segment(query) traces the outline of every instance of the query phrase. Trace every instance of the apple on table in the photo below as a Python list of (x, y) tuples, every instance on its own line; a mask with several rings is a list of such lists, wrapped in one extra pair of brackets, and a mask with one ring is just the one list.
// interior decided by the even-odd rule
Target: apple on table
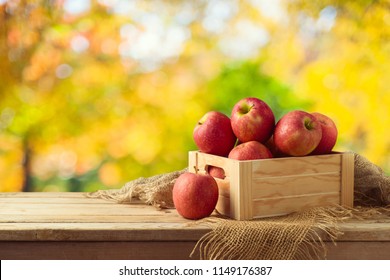
[(185, 172), (176, 179), (172, 192), (172, 194), (174, 205), (178, 213), (185, 218), (190, 219), (200, 219), (209, 216), (215, 210), (219, 195), (219, 189), (216, 181), (211, 175), (197, 173)]

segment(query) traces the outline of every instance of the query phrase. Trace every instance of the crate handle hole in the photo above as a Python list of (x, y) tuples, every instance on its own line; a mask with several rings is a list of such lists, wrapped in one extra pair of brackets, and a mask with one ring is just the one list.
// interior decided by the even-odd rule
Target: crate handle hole
[(226, 178), (225, 171), (223, 168), (211, 165), (205, 165), (205, 169), (206, 173), (216, 178), (223, 179), (225, 179)]

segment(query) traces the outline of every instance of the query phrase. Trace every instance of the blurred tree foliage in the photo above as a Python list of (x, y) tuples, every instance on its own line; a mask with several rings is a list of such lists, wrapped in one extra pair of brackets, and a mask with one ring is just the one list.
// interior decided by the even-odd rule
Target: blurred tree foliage
[(235, 102), (246, 96), (256, 96), (265, 100), (273, 109), (277, 118), (291, 109), (317, 110), (329, 115), (336, 121), (340, 134), (337, 149), (358, 151), (390, 171), (388, 131), (390, 100), (388, 81), (390, 77), (390, 2), (386, 0), (338, 1), (334, 0), (312, 1), (237, 1), (233, 0), (189, 1), (49, 0), (18, 1), (14, 0), (0, 0), (0, 191), (32, 191), (89, 191), (107, 187), (118, 188), (128, 180), (183, 168), (187, 162), (187, 151), (195, 148), (192, 138), (193, 125), (207, 110), (220, 110), (228, 115)]
[(309, 110), (313, 104), (307, 100), (301, 99), (295, 95), (290, 88), (273, 78), (264, 74), (261, 69), (262, 62), (252, 61), (245, 61), (237, 64), (237, 62), (224, 66), (218, 76), (213, 80), (209, 82), (209, 91), (213, 94), (209, 97), (212, 102), (214, 110), (220, 111), (230, 116), (234, 104), (244, 97), (256, 97), (266, 102), (271, 108), (275, 114), (276, 122), (283, 115), (292, 109)]

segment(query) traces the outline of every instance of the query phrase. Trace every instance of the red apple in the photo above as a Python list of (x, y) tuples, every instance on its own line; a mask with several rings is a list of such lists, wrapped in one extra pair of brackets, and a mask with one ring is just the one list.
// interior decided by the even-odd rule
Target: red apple
[(331, 118), (323, 114), (316, 112), (314, 113), (310, 113), (320, 122), (322, 130), (322, 137), (320, 142), (313, 152), (311, 154), (315, 155), (326, 154), (330, 153), (335, 145), (337, 140), (338, 132), (337, 128), (335, 124)]
[(233, 150), (229, 153), (228, 158), (232, 159), (241, 160), (252, 160), (261, 159), (272, 158), (273, 156), (269, 149), (265, 146), (259, 142), (255, 141), (250, 141), (241, 144), (232, 149)]
[(208, 166), (207, 171), (208, 174), (215, 178), (223, 179), (225, 178), (225, 174), (224, 169), (219, 167), (213, 166), (209, 165), (211, 166)]
[(264, 144), (270, 151), (272, 153), (273, 157), (278, 158), (283, 157), (287, 157), (288, 155), (281, 152), (276, 146), (274, 142), (274, 139), (273, 134), (270, 139)]
[(227, 156), (230, 151), (234, 146), (236, 141), (236, 137), (232, 129), (231, 124), (230, 118), (222, 113), (214, 111), (210, 111), (203, 116), (198, 122), (194, 129), (193, 134), (193, 138), (197, 146), (201, 152), (222, 156)]
[(286, 114), (280, 119), (276, 125), (273, 137), (274, 137), (274, 143), (277, 149), (283, 153), (292, 156), (304, 156), (309, 154), (317, 147), (321, 140), (322, 136), (322, 130), (320, 122), (312, 115), (306, 112), (298, 110), (294, 110)]
[(232, 110), (231, 119), (232, 128), (239, 141), (243, 142), (256, 141), (264, 143), (270, 138), (273, 132), (275, 125), (275, 118), (273, 112), (269, 106), (263, 101), (257, 98), (253, 97), (248, 97), (241, 100), (235, 104)]
[(207, 174), (197, 174), (189, 172), (185, 172), (178, 177), (175, 182), (172, 193), (174, 204), (178, 213), (185, 218), (190, 219), (200, 219), (209, 216), (214, 210), (218, 200), (219, 191), (218, 190), (218, 186), (214, 178)]

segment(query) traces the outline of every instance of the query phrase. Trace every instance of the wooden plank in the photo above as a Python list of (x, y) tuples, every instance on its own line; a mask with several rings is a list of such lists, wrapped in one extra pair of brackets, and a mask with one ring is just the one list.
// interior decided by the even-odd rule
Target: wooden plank
[[(0, 259), (5, 260), (49, 260), (53, 259), (60, 260), (165, 260), (183, 260), (190, 259), (190, 255), (196, 243), (195, 241), (189, 242), (181, 241), (175, 242), (85, 242), (0, 242)], [(325, 242), (326, 250), (326, 259), (331, 260), (390, 260), (390, 242), (339, 242), (335, 245), (331, 242)], [(192, 259), (199, 258), (196, 254)]]
[(349, 207), (353, 207), (354, 197), (354, 154), (352, 153), (346, 153), (342, 155), (341, 182), (341, 196), (340, 203), (341, 205)]
[(0, 210), (1, 216), (6, 215), (22, 215), (26, 216), (33, 215), (33, 216), (40, 215), (51, 216), (64, 215), (68, 216), (72, 215), (76, 216), (91, 215), (97, 216), (98, 215), (136, 215), (134, 216), (140, 215), (144, 216), (148, 215), (155, 216), (163, 216), (172, 211), (172, 209), (165, 209), (158, 211), (150, 206), (139, 204), (133, 205), (117, 204), (103, 204), (99, 205), (95, 204), (53, 204), (49, 206), (44, 204), (26, 204), (0, 205)]
[(202, 223), (190, 220), (186, 220), (182, 219), (184, 220), (173, 222), (167, 222), (163, 221), (157, 222), (138, 222), (126, 223), (124, 222), (112, 224), (110, 223), (91, 223), (93, 222), (85, 223), (12, 223), (4, 224), (0, 223), (1, 231), (9, 231), (14, 230), (23, 231), (46, 230), (67, 230), (71, 231), (94, 230), (98, 231), (101, 230), (109, 230), (113, 231), (120, 230), (161, 230), (159, 229), (168, 230), (177, 230), (179, 229), (188, 230), (211, 229), (206, 223)]
[[(4, 203), (0, 204), (0, 209), (4, 211), (14, 209), (16, 210), (21, 209), (26, 209), (30, 210), (37, 209), (47, 209), (49, 208), (54, 210), (57, 209), (69, 210), (70, 209), (83, 209), (81, 210), (88, 209), (94, 210), (103, 209), (116, 209), (114, 210), (121, 209), (125, 210), (128, 209), (143, 209), (145, 208), (157, 211), (157, 209), (145, 204), (137, 203), (133, 204), (129, 203), (123, 204), (113, 202), (101, 204), (97, 203), (64, 203), (42, 204), (34, 202), (35, 203), (31, 203), (25, 202), (27, 203)], [(6, 212), (1, 212), (2, 214)]]
[(339, 224), (339, 228), (343, 233), (343, 235), (339, 237), (339, 240), (350, 241), (385, 241), (390, 242), (390, 218), (381, 220), (379, 219), (359, 220), (351, 219)]
[(339, 203), (339, 193), (326, 193), (328, 194), (312, 195), (306, 195), (294, 196), (279, 198), (272, 198), (253, 200), (253, 214), (254, 218), (259, 217), (263, 217), (279, 215), (284, 213), (287, 214), (296, 211), (311, 207), (317, 206), (336, 205)]
[[(122, 238), (118, 232), (125, 231), (139, 231), (142, 237), (142, 229), (146, 232), (145, 241), (150, 235), (150, 231), (156, 231), (156, 235), (159, 230), (185, 231), (191, 241), (191, 234), (197, 237), (199, 232), (207, 232), (208, 225), (197, 222), (187, 220), (180, 218), (170, 221), (158, 219), (151, 221), (134, 220), (127, 222), (120, 222), (114, 223), (110, 220), (99, 222), (83, 222), (73, 223), (69, 222), (47, 223), (32, 222), (28, 223), (0, 223), (0, 240), (19, 240), (21, 236), (27, 240), (36, 240), (38, 231), (58, 232), (66, 232), (67, 236), (67, 240), (87, 238), (94, 240), (109, 231), (112, 236), (111, 238), (118, 239)], [(364, 221), (354, 220), (349, 220), (339, 225), (340, 230), (344, 234), (339, 237), (339, 240), (350, 241), (390, 241), (390, 219), (385, 219), (381, 220)], [(165, 237), (165, 239), (176, 239), (176, 233)], [(88, 234), (84, 236), (83, 231), (88, 232)], [(18, 237), (14, 234), (18, 230)], [(31, 239), (27, 238), (29, 235)], [(46, 238), (53, 238), (49, 236)]]
[(230, 160), (231, 164), (230, 171), (231, 169), (230, 180), (230, 217), (237, 220), (241, 220), (250, 219), (252, 216), (252, 212), (251, 205), (244, 202), (248, 201), (249, 202), (251, 198), (252, 166), (252, 161), (244, 161)]
[(32, 223), (30, 224), (8, 224), (7, 226), (1, 225), (0, 236), (0, 240), (5, 241), (140, 241), (178, 241), (183, 240), (187, 241), (192, 240), (192, 241), (200, 239), (206, 233), (211, 229), (207, 227), (199, 227), (193, 228), (182, 223), (138, 223), (124, 224), (126, 223), (112, 225), (106, 224), (87, 223), (79, 224), (70, 223), (54, 224)]
[[(112, 207), (127, 209), (123, 211), (113, 211), (109, 213), (99, 210), (101, 205), (85, 205), (85, 208), (90, 208), (85, 216), (81, 215), (78, 207), (83, 205), (73, 205), (70, 200), (63, 204), (56, 206), (58, 211), (50, 211), (51, 205), (38, 206), (34, 201), (33, 205), (16, 203), (8, 203), (6, 208), (14, 208), (25, 211), (14, 215), (7, 215), (0, 211), (0, 235), (2, 240), (38, 240), (42, 242), (49, 240), (77, 240), (99, 240), (104, 241), (108, 240), (127, 241), (135, 239), (144, 241), (149, 240), (172, 240), (177, 239), (189, 241), (196, 239), (209, 230), (200, 223), (194, 223), (179, 216), (175, 209), (167, 209), (160, 211), (151, 206), (145, 205), (124, 205), (112, 203)], [(340, 224), (340, 230), (344, 232), (339, 241), (390, 241), (390, 219), (383, 216), (368, 220), (360, 221), (352, 220)], [(56, 199), (70, 197), (65, 195), (52, 194)], [(79, 194), (71, 194), (77, 199), (88, 199)], [(33, 214), (29, 211), (30, 206), (34, 209), (39, 209), (39, 213)], [(77, 214), (68, 211), (73, 207)], [(20, 193), (23, 199), (29, 198)], [(35, 201), (34, 196), (29, 197)], [(137, 216), (133, 213), (139, 211)], [(17, 199), (17, 195), (12, 198)], [(147, 209), (142, 211), (139, 209)]]
[[(109, 205), (115, 204), (119, 204), (117, 202), (99, 198), (74, 197), (51, 198), (49, 197), (44, 198), (40, 197), (0, 197), (0, 204), (111, 204)], [(145, 204), (137, 199), (133, 199), (131, 202), (121, 203), (124, 204)]]
[(86, 193), (82, 192), (0, 192), (0, 197), (4, 198), (13, 197), (36, 198), (84, 198)]
[(159, 215), (130, 215), (132, 214), (124, 215), (83, 215), (59, 215), (55, 216), (49, 215), (16, 215), (10, 216), (6, 215), (4, 216), (0, 215), (0, 231), (1, 229), (1, 225), (7, 223), (71, 223), (124, 223), (143, 222), (148, 223), (159, 222), (162, 220), (165, 222), (180, 222), (184, 219), (175, 212), (163, 216)]
[(103, 199), (101, 198), (87, 197), (87, 193), (72, 192), (58, 193), (50, 193), (52, 192), (43, 193), (39, 192), (31, 193), (19, 192), (21, 193), (0, 193), (0, 204), (45, 204), (123, 204), (143, 204), (145, 203), (137, 199), (132, 199), (131, 202), (122, 203), (118, 203), (112, 200)]
[(239, 164), (239, 173), (237, 174), (239, 182), (238, 195), (238, 199), (240, 203), (239, 210), (239, 218), (237, 219), (243, 220), (247, 220), (253, 217), (252, 207), (250, 202), (253, 198), (252, 189), (253, 178), (252, 167), (252, 161), (240, 161)]
[(292, 157), (257, 160), (252, 162), (253, 166), (253, 178), (288, 176), (300, 174), (308, 174), (329, 173), (340, 172), (341, 154), (332, 154), (330, 155), (311, 156), (301, 157)]
[(308, 175), (302, 176), (281, 177), (271, 178), (267, 177), (263, 178), (254, 178), (252, 186), (252, 195), (253, 199), (262, 198), (274, 198), (288, 196), (295, 196), (303, 194), (316, 194), (332, 192), (340, 192), (340, 177), (339, 173), (333, 173), (331, 174)]
[(174, 260), (189, 259), (189, 255), (197, 242), (157, 242), (80, 242), (49, 242), (0, 242), (0, 259), (5, 260), (49, 260), (53, 259), (58, 260), (149, 260)]
[(329, 242), (326, 245), (327, 253), (326, 258), (330, 260), (390, 260), (390, 242), (337, 242), (335, 245)]

